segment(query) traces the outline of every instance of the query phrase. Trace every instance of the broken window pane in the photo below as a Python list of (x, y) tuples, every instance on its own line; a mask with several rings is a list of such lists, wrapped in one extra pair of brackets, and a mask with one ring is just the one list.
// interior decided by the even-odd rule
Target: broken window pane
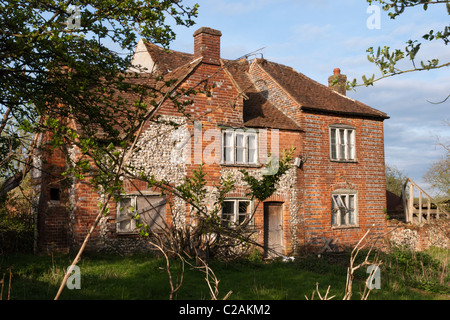
[(356, 217), (357, 213), (356, 208), (356, 195), (351, 191), (344, 191), (339, 193), (339, 190), (338, 193), (333, 193), (331, 199), (332, 199), (331, 208), (331, 220), (332, 226), (341, 226), (356, 225)]
[(222, 207), (222, 226), (228, 227), (229, 226), (234, 222), (234, 201), (224, 201)]
[(136, 232), (136, 223), (135, 216), (139, 215), (139, 222), (148, 226), (150, 230), (162, 229), (165, 225), (165, 206), (166, 202), (164, 197), (153, 195), (130, 195), (125, 197), (118, 203), (117, 218), (117, 232)]
[(338, 218), (339, 214), (339, 208), (338, 201), (339, 195), (332, 195), (332, 225), (337, 225)]
[(127, 197), (122, 199), (118, 205), (117, 217), (118, 227), (118, 231), (121, 232), (129, 232), (133, 230), (134, 228), (134, 224), (132, 218), (133, 213), (134, 211), (133, 202), (131, 197)]

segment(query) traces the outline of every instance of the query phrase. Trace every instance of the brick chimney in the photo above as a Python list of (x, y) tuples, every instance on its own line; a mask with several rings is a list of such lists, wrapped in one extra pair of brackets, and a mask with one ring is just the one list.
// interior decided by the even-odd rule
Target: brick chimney
[(342, 71), (338, 68), (334, 68), (334, 74), (328, 78), (328, 86), (335, 91), (343, 95), (346, 95), (346, 85), (347, 79), (346, 75), (342, 75), (340, 72)]
[(193, 34), (194, 38), (194, 59), (198, 58), (203, 57), (203, 62), (211, 64), (220, 65), (220, 38), (222, 34), (219, 30), (215, 30), (208, 27), (202, 27)]

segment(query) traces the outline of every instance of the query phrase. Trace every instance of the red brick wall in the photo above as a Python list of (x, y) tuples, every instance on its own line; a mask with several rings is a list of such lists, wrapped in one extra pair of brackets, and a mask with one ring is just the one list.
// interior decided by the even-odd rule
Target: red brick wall
[[(196, 87), (200, 84), (200, 88), (212, 88), (210, 94), (198, 93), (194, 98), (194, 103), (186, 109), (190, 116), (187, 127), (190, 132), (194, 132), (193, 121), (202, 123), (202, 136), (209, 129), (218, 129), (218, 126), (243, 127), (243, 102), (232, 81), (219, 65), (209, 64), (201, 64), (181, 85), (182, 89)], [(77, 181), (73, 186), (73, 193), (72, 204), (67, 201), (61, 202), (61, 208), (48, 207), (46, 203), (44, 209), (40, 210), (42, 219), (41, 238), (43, 243), (54, 242), (60, 242), (62, 247), (71, 245), (80, 246), (95, 220), (99, 210), (98, 204), (100, 200), (100, 194), (89, 185), (89, 175), (82, 181)], [(220, 177), (221, 167), (218, 160), (210, 164), (205, 165), (204, 170), (207, 174), (206, 179), (209, 186), (216, 185)], [(58, 170), (50, 170), (57, 177), (66, 168), (63, 154), (55, 154), (56, 151), (45, 156), (49, 167), (58, 166)], [(192, 138), (191, 153), (191, 162), (185, 165), (187, 175), (192, 177), (192, 171), (198, 168), (200, 162), (193, 162), (197, 159), (203, 160), (202, 155), (194, 154), (198, 149)], [(106, 233), (109, 237), (114, 234), (115, 226), (116, 203), (110, 202), (110, 213), (107, 219)], [(52, 231), (56, 224), (65, 226), (72, 232), (66, 234), (70, 241), (61, 241), (56, 238), (56, 233)], [(168, 99), (161, 109), (160, 114), (183, 117), (173, 106)], [(101, 245), (102, 237), (105, 233), (99, 226), (92, 235), (88, 247)], [(142, 191), (147, 191), (147, 186), (143, 182), (125, 182), (124, 187), (127, 192), (136, 191), (136, 186)], [(59, 220), (54, 223), (47, 218), (44, 212), (50, 213)], [(220, 161), (220, 139), (215, 144), (215, 150)], [(207, 146), (215, 141), (203, 141), (201, 154)], [(50, 181), (50, 177), (44, 177), (45, 184)], [(80, 157), (79, 151), (75, 151), (75, 157)], [(44, 195), (49, 189), (44, 186)], [(66, 208), (63, 215), (60, 210)], [(169, 213), (168, 221), (170, 224), (171, 218)], [(160, 148), (168, 148), (165, 144)], [(166, 212), (171, 213), (168, 206)]]
[[(309, 157), (304, 167), (304, 178), (305, 198), (304, 202), (305, 230), (307, 240), (316, 237), (339, 238), (339, 244), (355, 244), (370, 227), (376, 234), (380, 235), (386, 231), (385, 210), (386, 205), (385, 192), (385, 178), (384, 155), (383, 122), (376, 120), (305, 113), (303, 117), (303, 126), (306, 132), (304, 136), (304, 152)], [(337, 189), (353, 189), (357, 190), (358, 208), (358, 227), (331, 227), (331, 192)], [(329, 126), (337, 123), (348, 125), (356, 128), (356, 162), (336, 162), (330, 160)]]
[[(297, 122), (305, 132), (279, 131), (279, 150), (297, 147), (294, 156), (308, 157), (302, 169), (294, 168), (282, 182), (279, 190), (266, 201), (283, 201), (283, 221), (284, 243), (287, 254), (316, 237), (339, 238), (340, 244), (354, 244), (373, 223), (378, 234), (385, 231), (384, 211), (385, 198), (383, 121), (321, 114), (303, 113), (284, 90), (280, 88), (267, 74), (255, 68), (253, 72), (256, 78), (264, 79), (270, 93), (269, 98), (286, 114)], [(228, 75), (218, 65), (201, 63), (181, 85), (184, 89), (195, 86), (208, 78), (207, 84), (213, 87), (210, 95), (200, 94), (195, 96), (193, 105), (186, 107), (191, 117), (187, 127), (190, 132), (194, 132), (193, 121), (200, 121), (202, 125), (202, 138), (207, 130), (227, 126), (241, 129), (243, 125), (243, 101)], [(58, 214), (58, 209), (46, 207), (47, 212), (59, 218), (42, 218), (41, 227), (41, 234), (45, 235), (42, 241), (51, 242), (63, 234), (60, 230), (53, 227), (67, 222), (69, 238), (73, 229), (73, 240), (76, 245), (80, 245), (98, 213), (99, 194), (88, 185), (87, 180), (74, 184), (73, 201), (73, 211)], [(358, 191), (358, 214), (359, 226), (350, 228), (331, 228), (331, 194), (333, 190), (350, 187)], [(357, 163), (341, 163), (330, 161), (329, 142), (329, 125), (338, 123), (346, 124), (356, 128), (356, 143)], [(215, 186), (222, 173), (232, 171), (237, 172), (241, 167), (222, 165), (216, 161), (205, 165), (204, 170), (208, 186)], [(259, 205), (255, 220), (261, 245), (264, 238), (263, 204)], [(194, 152), (202, 151), (202, 155), (205, 150), (213, 142), (204, 140), (201, 148), (191, 139), (191, 159), (204, 159)], [(111, 202), (109, 219), (106, 224), (107, 236), (114, 237), (115, 204)], [(52, 155), (48, 160), (62, 170), (65, 165), (63, 156)], [(92, 237), (91, 245), (99, 245), (105, 233), (99, 227)], [(161, 114), (175, 116), (181, 115), (167, 102), (161, 110)], [(246, 187), (239, 184), (237, 189), (230, 193), (229, 197), (245, 197)], [(192, 171), (198, 168), (199, 163), (192, 162), (185, 165), (185, 171), (188, 176), (192, 176)], [(125, 183), (125, 190), (131, 191), (136, 188), (129, 183)], [(216, 152), (220, 152), (220, 140), (214, 144)], [(146, 185), (140, 183), (137, 187), (142, 191), (146, 191)], [(257, 172), (260, 167), (247, 169)], [(270, 129), (267, 138), (271, 138)], [(170, 208), (165, 211), (170, 214)], [(62, 246), (67, 242), (61, 241)]]
[[(386, 203), (384, 155), (384, 142), (383, 121), (348, 115), (344, 116), (322, 113), (305, 113), (295, 100), (267, 73), (263, 70), (259, 64), (255, 63), (251, 66), (250, 72), (256, 85), (261, 84), (268, 90), (268, 99), (284, 113), (296, 121), (303, 130), (301, 153), (307, 159), (300, 178), (299, 190), (302, 195), (298, 198), (302, 209), (298, 212), (305, 227), (298, 230), (299, 242), (303, 244), (309, 242), (316, 237), (339, 238), (339, 243), (347, 245), (355, 244), (364, 235), (368, 228), (372, 226), (373, 234), (381, 235), (386, 229), (385, 213)], [(357, 227), (337, 228), (331, 226), (331, 192), (338, 189), (350, 189), (356, 189), (358, 196), (358, 217), (359, 223)], [(356, 153), (357, 161), (353, 163), (334, 162), (330, 160), (329, 127), (334, 124), (344, 124), (356, 128)]]
[(282, 88), (270, 75), (261, 68), (260, 64), (256, 63), (252, 63), (249, 72), (252, 76), (254, 80), (256, 87), (260, 90), (266, 89), (268, 92), (268, 100), (281, 111), (300, 125), (301, 121), (301, 114), (299, 111), (299, 107), (297, 102), (289, 95), (287, 91)]
[[(66, 169), (66, 162), (65, 153), (62, 149), (53, 148), (49, 143), (51, 136), (50, 134), (44, 134), (42, 141), (42, 150), (41, 152), (43, 160), (41, 164), (40, 173), (41, 192), (38, 204), (38, 209), (39, 213), (38, 220), (38, 230), (39, 238), (38, 245), (41, 250), (47, 251), (67, 251), (71, 236), (71, 230), (69, 222), (69, 212), (67, 208), (69, 194), (67, 187), (67, 181), (60, 176)], [(59, 200), (51, 200), (50, 190), (53, 189), (59, 190)]]

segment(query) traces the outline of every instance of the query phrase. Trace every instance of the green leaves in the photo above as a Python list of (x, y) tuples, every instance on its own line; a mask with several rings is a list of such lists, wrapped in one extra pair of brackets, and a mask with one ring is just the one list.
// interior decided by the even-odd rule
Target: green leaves
[[(166, 47), (175, 37), (172, 27), (173, 23), (188, 27), (194, 24), (193, 20), (197, 15), (198, 4), (188, 7), (179, 0), (102, 0), (80, 1), (76, 3), (81, 18), (79, 28), (68, 28), (68, 21), (72, 16), (67, 0), (35, 1), (13, 0), (0, 2), (0, 113), (10, 112), (11, 116), (4, 121), (11, 125), (14, 118), (14, 126), (31, 133), (51, 132), (51, 143), (54, 148), (77, 145), (82, 154), (92, 156), (95, 164), (100, 167), (91, 181), (98, 184), (105, 190), (115, 190), (112, 175), (119, 165), (125, 139), (133, 136), (137, 130), (136, 123), (142, 120), (149, 107), (156, 107), (155, 99), (160, 93), (152, 83), (145, 85), (136, 85), (136, 81), (126, 72), (131, 65), (131, 57), (139, 37)], [(0, 178), (14, 174), (10, 159), (11, 147), (18, 148), (19, 139), (6, 141), (2, 135), (0, 150)], [(75, 162), (73, 173), (78, 178), (84, 178), (87, 162)], [(69, 118), (77, 126), (71, 127), (66, 122)], [(116, 52), (118, 47), (124, 52)]]
[(271, 159), (267, 165), (267, 167), (272, 167), (274, 161), (279, 161), (278, 170), (269, 175), (263, 175), (261, 179), (257, 179), (245, 170), (240, 170), (243, 175), (243, 179), (249, 186), (250, 191), (246, 194), (252, 199), (256, 199), (260, 201), (264, 201), (273, 194), (276, 190), (277, 184), (279, 180), (291, 167), (292, 155), (295, 149), (296, 148), (290, 148), (292, 149), (283, 151), (283, 156), (279, 160), (273, 157)]
[[(373, 47), (370, 48), (366, 51), (370, 54), (367, 57), (369, 61), (376, 64), (379, 68), (383, 75), (384, 74), (391, 73), (395, 73), (396, 69), (395, 67), (398, 61), (402, 60), (404, 57), (404, 52), (398, 49), (393, 52), (390, 52), (390, 47), (386, 46), (384, 48), (378, 47), (376, 55), (374, 54)], [(374, 76), (371, 78), (373, 82)]]
[(445, 0), (437, 0), (433, 1), (427, 0), (387, 0), (389, 1), (383, 0), (367, 0), (368, 4), (372, 4), (373, 2), (377, 2), (383, 5), (383, 10), (389, 11), (388, 16), (392, 19), (394, 19), (398, 16), (404, 13), (406, 8), (409, 8), (417, 6), (422, 6), (423, 10), (426, 12), (430, 4), (446, 4), (448, 11), (450, 15), (449, 2)]
[[(393, 52), (389, 46), (379, 47), (375, 53), (373, 46), (367, 49), (367, 57), (368, 61), (376, 65), (380, 71), (381, 75), (377, 77), (373, 75), (369, 77), (365, 75), (362, 78), (363, 84), (358, 84), (355, 78), (352, 82), (347, 82), (347, 91), (361, 85), (370, 86), (382, 79), (396, 75), (417, 71), (430, 70), (450, 66), (450, 62), (441, 63), (437, 58), (428, 59), (426, 63), (423, 59), (420, 63), (416, 63), (422, 44), (416, 40), (408, 40), (404, 49), (395, 49)], [(368, 4), (378, 3), (382, 5), (384, 10), (388, 11), (388, 15), (392, 20), (404, 13), (407, 8), (411, 8), (417, 6), (422, 6), (426, 12), (430, 5), (436, 5), (445, 4), (447, 12), (450, 16), (450, 2), (442, 0), (433, 1), (425, 0), (367, 0)], [(446, 26), (443, 30), (439, 31), (429, 30), (422, 38), (429, 41), (436, 40), (441, 40), (446, 46), (450, 41), (450, 26)], [(407, 69), (403, 63), (406, 58), (412, 65), (412, 69)]]
[(443, 31), (434, 32), (434, 30), (430, 30), (429, 33), (426, 34), (422, 37), (426, 40), (432, 41), (433, 40), (442, 40), (445, 44), (446, 46), (450, 41), (449, 37), (450, 35), (450, 27), (448, 26), (446, 26)]

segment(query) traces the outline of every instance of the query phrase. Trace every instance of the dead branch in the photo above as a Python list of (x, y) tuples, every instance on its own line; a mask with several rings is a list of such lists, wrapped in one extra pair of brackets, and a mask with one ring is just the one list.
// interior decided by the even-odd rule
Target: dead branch
[(169, 295), (169, 299), (172, 300), (174, 295), (181, 287), (183, 282), (185, 266), (185, 261), (183, 257), (180, 254), (176, 253), (182, 263), (182, 266), (181, 277), (178, 284), (174, 286), (172, 274), (170, 270), (170, 260), (167, 254), (164, 249), (160, 246), (153, 242), (148, 242), (160, 251), (163, 255), (166, 261), (166, 265), (165, 269), (169, 277), (169, 283), (171, 290)]
[[(218, 288), (220, 280), (218, 280), (218, 279), (211, 268), (210, 268), (208, 264), (200, 258), (197, 259), (201, 261), (201, 263), (204, 265), (196, 268), (203, 271), (205, 274), (205, 280), (207, 283), (210, 292), (211, 298), (211, 300), (218, 300), (219, 292)], [(231, 289), (225, 296), (223, 300), (229, 299), (228, 298), (232, 293)]]
[(313, 291), (311, 298), (312, 299), (308, 299), (308, 298), (305, 294), (305, 298), (308, 300), (314, 300), (314, 294), (316, 291), (320, 300), (330, 300), (334, 298), (335, 296), (328, 297), (329, 292), (330, 288), (330, 286), (328, 286), (327, 290), (324, 296), (322, 297), (319, 290), (318, 285), (319, 287), (319, 283), (316, 283), (316, 290), (315, 292)]
[[(6, 179), (0, 186), (0, 197), (4, 196), (10, 191), (16, 188), (20, 185), (22, 181), (28, 173), (32, 168), (33, 164), (33, 159), (35, 152), (38, 147), (39, 143), (39, 135), (35, 135), (29, 148), (27, 157), (25, 158), (22, 170), (18, 170), (14, 175)], [(8, 162), (14, 155), (10, 152), (4, 160), (8, 159)], [(2, 163), (3, 166), (3, 160)]]
[[(96, 218), (89, 231), (84, 240), (82, 245), (79, 250), (71, 265), (76, 265), (79, 261), (84, 250), (91, 236), (98, 224), (101, 218), (102, 216), (103, 218), (105, 211), (106, 213), (107, 204), (110, 199), (112, 195), (110, 193), (107, 198), (103, 201), (102, 207), (99, 212)], [(65, 274), (65, 275), (62, 281), (59, 289), (54, 299), (54, 300), (58, 300), (65, 286), (70, 275), (72, 270), (69, 268)]]
[[(379, 266), (382, 262), (378, 261), (378, 255), (375, 259), (375, 261), (369, 261), (369, 257), (371, 253), (375, 243), (372, 243), (368, 252), (363, 262), (355, 266), (354, 265), (356, 258), (361, 250), (369, 243), (367, 242), (363, 243), (364, 240), (370, 232), (372, 230), (369, 228), (363, 237), (359, 241), (353, 249), (351, 253), (350, 264), (347, 271), (347, 275), (345, 292), (343, 300), (350, 300), (352, 295), (352, 287), (354, 276), (354, 272), (358, 269), (364, 266), (373, 265)], [(364, 292), (362, 296), (362, 300), (366, 300), (369, 294), (370, 294), (371, 288), (368, 288), (368, 280), (373, 278), (374, 269), (373, 268), (366, 282), (365, 288)]]
[(0, 133), (1, 135), (3, 131), (6, 126), (8, 121), (10, 118), (9, 116), (11, 112), (11, 107), (9, 107), (5, 112), (3, 116), (2, 120), (0, 124)]

